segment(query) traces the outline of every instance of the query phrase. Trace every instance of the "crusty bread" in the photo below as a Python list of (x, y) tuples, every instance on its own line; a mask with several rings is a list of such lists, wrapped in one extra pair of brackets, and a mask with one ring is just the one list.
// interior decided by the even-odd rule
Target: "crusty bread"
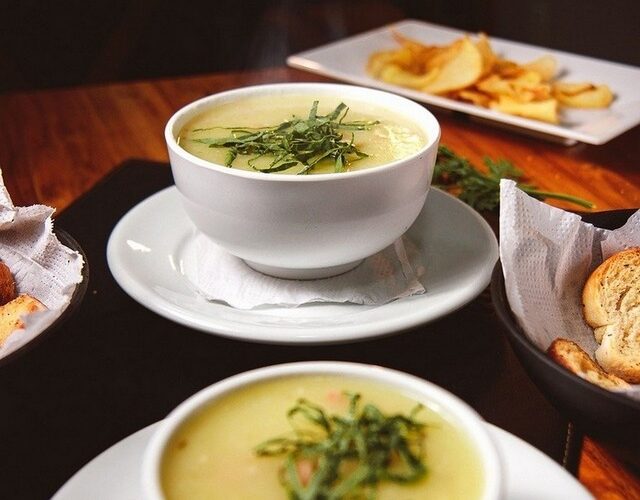
[(601, 346), (596, 350), (595, 357), (599, 364), (608, 372), (616, 375), (631, 383), (640, 383), (640, 247), (628, 249), (613, 255), (596, 268), (586, 282), (583, 292), (584, 315), (587, 322), (594, 330), (594, 336)]
[(590, 382), (606, 389), (622, 389), (630, 387), (625, 381), (615, 375), (609, 374), (602, 369), (578, 344), (569, 340), (558, 338), (552, 342), (547, 351), (551, 358), (559, 364), (582, 378)]
[(4, 262), (0, 261), (0, 305), (3, 305), (12, 300), (16, 297), (16, 286), (15, 281), (11, 272)]
[(22, 294), (6, 304), (0, 306), (0, 345), (2, 345), (9, 336), (15, 331), (24, 328), (24, 323), (21, 317), (27, 314), (46, 309), (46, 307), (36, 299), (26, 294)]

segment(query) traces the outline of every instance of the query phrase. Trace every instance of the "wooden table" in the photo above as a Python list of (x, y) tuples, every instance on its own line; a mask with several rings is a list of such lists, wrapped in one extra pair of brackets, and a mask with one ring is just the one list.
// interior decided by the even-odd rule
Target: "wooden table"
[[(197, 98), (231, 88), (252, 84), (291, 81), (318, 81), (322, 78), (285, 67), (250, 72), (217, 74), (196, 77), (0, 95), (0, 161), (6, 185), (17, 205), (40, 203), (51, 205), (62, 211), (123, 161), (132, 157), (161, 161), (168, 161), (163, 134), (164, 125), (175, 110)], [(566, 147), (504, 131), (445, 112), (436, 112), (442, 127), (442, 142), (479, 165), (485, 155), (510, 159), (526, 173), (527, 180), (545, 190), (567, 192), (595, 202), (597, 210), (640, 207), (640, 170), (636, 166), (640, 153), (640, 126), (603, 146), (578, 145)], [(618, 461), (607, 449), (586, 438), (580, 469), (580, 479), (598, 498), (615, 499), (640, 498), (640, 479)]]

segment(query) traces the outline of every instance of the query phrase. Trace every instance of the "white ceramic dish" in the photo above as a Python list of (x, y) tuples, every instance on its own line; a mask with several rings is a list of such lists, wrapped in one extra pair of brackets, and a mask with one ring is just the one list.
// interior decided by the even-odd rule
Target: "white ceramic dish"
[(435, 409), (457, 428), (461, 430), (469, 441), (480, 460), (484, 485), (480, 500), (498, 500), (503, 490), (502, 464), (496, 448), (488, 433), (480, 416), (470, 407), (460, 399), (436, 385), (414, 376), (398, 371), (378, 366), (341, 362), (301, 362), (266, 367), (239, 374), (216, 383), (200, 391), (182, 403), (165, 418), (154, 434), (145, 452), (142, 471), (142, 481), (145, 498), (152, 500), (163, 500), (160, 475), (162, 461), (166, 447), (174, 434), (183, 424), (204, 408), (216, 404), (217, 400), (229, 394), (269, 380), (310, 376), (336, 375), (348, 379), (365, 380), (403, 394), (428, 407)]
[[(252, 268), (276, 277), (300, 279), (319, 278), (340, 274), (357, 266), (363, 259), (376, 253), (389, 245), (405, 232), (420, 212), (430, 185), (440, 136), (440, 128), (435, 118), (423, 107), (409, 100), (387, 92), (345, 85), (314, 83), (290, 83), (246, 87), (206, 97), (188, 105), (175, 113), (166, 125), (165, 134), (173, 176), (187, 213), (196, 226), (222, 248), (247, 262)], [(372, 168), (342, 173), (299, 175), (267, 174), (225, 167), (196, 157), (179, 146), (176, 139), (184, 125), (195, 116), (218, 105), (258, 96), (300, 96), (307, 96), (310, 102), (336, 96), (352, 108), (371, 106), (389, 110), (414, 124), (426, 138), (426, 144), (416, 153), (387, 164)]]
[(132, 297), (146, 307), (171, 320), (199, 330), (238, 339), (272, 343), (330, 343), (360, 340), (393, 333), (434, 320), (459, 308), (477, 296), (489, 283), (492, 270), (498, 256), (498, 245), (492, 230), (480, 215), (459, 200), (436, 189), (431, 189), (423, 210), (406, 234), (418, 248), (427, 267), (425, 282), (426, 294), (403, 299), (379, 306), (364, 306), (352, 304), (310, 304), (296, 308), (268, 307), (251, 310), (238, 310), (221, 303), (208, 302), (195, 292), (181, 272), (181, 261), (186, 243), (192, 239), (196, 230), (184, 212), (176, 187), (171, 187), (157, 193), (130, 210), (114, 228), (107, 246), (108, 265), (117, 282)]
[(640, 68), (620, 64), (491, 37), (491, 42), (495, 51), (504, 57), (523, 63), (533, 60), (544, 54), (551, 54), (557, 59), (562, 80), (578, 82), (583, 81), (608, 84), (616, 96), (612, 105), (606, 110), (584, 110), (574, 109), (565, 113), (562, 122), (556, 125), (506, 114), (469, 104), (389, 84), (372, 78), (364, 70), (369, 56), (373, 51), (386, 50), (398, 46), (391, 36), (391, 29), (428, 44), (445, 45), (467, 33), (462, 31), (415, 20), (406, 20), (291, 56), (286, 61), (291, 66), (352, 83), (388, 90), (421, 102), (452, 110), (463, 112), (470, 115), (538, 134), (571, 144), (577, 141), (598, 145), (603, 144), (640, 123), (640, 95), (637, 90), (640, 85)]

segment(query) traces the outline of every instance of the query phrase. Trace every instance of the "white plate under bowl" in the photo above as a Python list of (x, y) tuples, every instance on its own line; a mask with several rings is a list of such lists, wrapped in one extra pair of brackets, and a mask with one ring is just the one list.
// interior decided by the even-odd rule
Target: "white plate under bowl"
[[(85, 500), (89, 497), (93, 500), (138, 500), (143, 498), (141, 483), (141, 467), (144, 451), (159, 422), (145, 428), (124, 439), (99, 455), (77, 472), (56, 494), (52, 500)], [(506, 471), (506, 499), (513, 500), (545, 499), (550, 500), (588, 500), (593, 498), (582, 485), (565, 470), (547, 456), (524, 441), (501, 429), (490, 424), (486, 424), (502, 458)]]
[(456, 111), (551, 138), (570, 144), (579, 141), (595, 145), (603, 144), (640, 123), (640, 68), (491, 37), (492, 48), (502, 57), (520, 63), (526, 63), (546, 54), (552, 55), (558, 61), (558, 73), (561, 80), (571, 82), (590, 82), (607, 84), (615, 95), (615, 99), (609, 108), (592, 110), (566, 108), (559, 124), (553, 124), (503, 113), (467, 103), (410, 89), (378, 80), (368, 75), (365, 68), (369, 57), (373, 52), (398, 48), (398, 43), (393, 40), (392, 30), (429, 45), (446, 45), (468, 33), (463, 31), (414, 20), (406, 20), (291, 56), (286, 60), (290, 66), (306, 70), (343, 81), (390, 91), (421, 102)]
[(271, 306), (247, 310), (235, 309), (223, 303), (209, 302), (199, 295), (181, 271), (185, 245), (192, 240), (196, 230), (184, 211), (177, 188), (170, 187), (151, 196), (130, 210), (115, 227), (109, 239), (107, 250), (108, 265), (117, 282), (134, 299), (151, 310), (175, 322), (206, 332), (239, 339), (270, 343), (330, 343), (355, 341), (398, 332), (439, 318), (463, 306), (484, 290), (490, 281), (492, 270), (498, 256), (498, 245), (493, 231), (479, 214), (456, 198), (434, 188), (430, 189), (424, 208), (407, 234), (422, 254), (422, 262), (426, 264), (425, 294), (401, 299), (379, 306), (317, 303), (294, 307)]

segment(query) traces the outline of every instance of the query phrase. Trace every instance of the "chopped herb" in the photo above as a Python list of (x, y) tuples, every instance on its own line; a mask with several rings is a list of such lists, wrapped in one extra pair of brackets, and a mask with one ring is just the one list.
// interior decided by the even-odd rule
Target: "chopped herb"
[[(214, 127), (210, 128), (223, 128), (231, 131), (231, 136), (220, 138), (201, 138), (194, 141), (207, 145), (211, 148), (227, 148), (225, 160), (226, 166), (231, 167), (238, 155), (254, 155), (248, 161), (249, 166), (258, 171), (266, 173), (280, 172), (299, 165), (303, 168), (297, 174), (308, 174), (321, 160), (334, 160), (334, 172), (343, 172), (352, 163), (369, 155), (355, 147), (353, 130), (368, 130), (380, 122), (376, 121), (344, 121), (349, 109), (344, 103), (339, 104), (331, 113), (323, 116), (317, 114), (319, 101), (314, 101), (308, 116), (304, 119), (295, 117), (276, 126), (255, 128), (245, 127)], [(258, 166), (256, 161), (264, 156), (272, 160), (267, 166)], [(342, 131), (351, 131), (350, 140), (344, 140)], [(196, 129), (193, 131), (202, 131), (211, 129)]]
[(502, 178), (512, 179), (518, 182), (518, 187), (529, 195), (541, 200), (551, 198), (567, 201), (588, 209), (594, 208), (594, 203), (568, 194), (542, 191), (530, 184), (519, 183), (524, 173), (510, 162), (502, 159), (496, 161), (486, 157), (484, 162), (488, 169), (488, 173), (484, 174), (479, 171), (465, 158), (461, 157), (445, 146), (440, 146), (438, 152), (434, 174), (434, 185), (444, 188), (456, 194), (462, 200), (477, 210), (494, 210), (499, 206), (500, 196), (499, 184)]
[(324, 409), (304, 399), (300, 399), (287, 415), (293, 430), (291, 437), (280, 437), (268, 440), (258, 446), (255, 451), (258, 456), (285, 456), (279, 479), (291, 500), (332, 500), (361, 499), (374, 500), (379, 483), (387, 481), (397, 483), (413, 483), (426, 476), (427, 470), (423, 462), (425, 430), (425, 424), (416, 420), (416, 415), (423, 407), (419, 404), (407, 415), (385, 415), (375, 406), (370, 404), (360, 405), (360, 394), (345, 393), (349, 399), (348, 415), (328, 415)]

